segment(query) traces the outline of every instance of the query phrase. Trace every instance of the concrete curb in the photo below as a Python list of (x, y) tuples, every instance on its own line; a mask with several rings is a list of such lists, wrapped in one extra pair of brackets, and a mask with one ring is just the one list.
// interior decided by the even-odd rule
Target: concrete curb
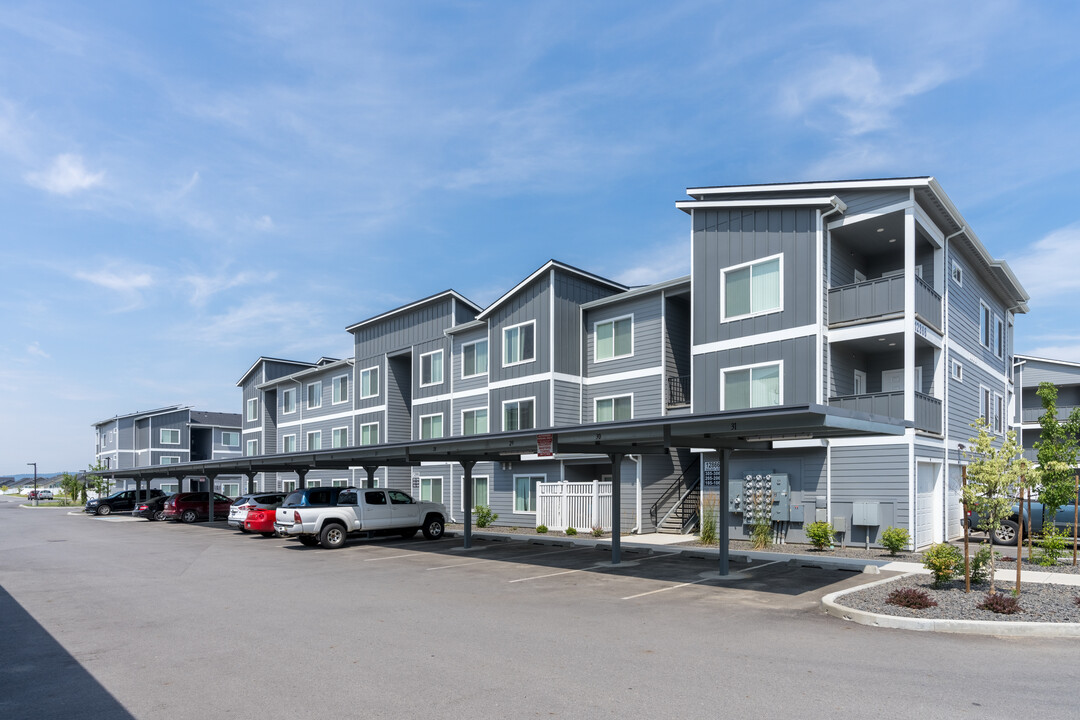
[(821, 607), (827, 615), (867, 626), (928, 632), (1018, 637), (1080, 637), (1080, 623), (1059, 623), (1037, 622), (928, 619), (911, 618), (873, 613), (841, 606), (836, 600), (842, 596), (885, 583), (898, 581), (916, 574), (909, 573), (897, 577), (883, 579), (857, 587), (830, 593), (822, 598)]

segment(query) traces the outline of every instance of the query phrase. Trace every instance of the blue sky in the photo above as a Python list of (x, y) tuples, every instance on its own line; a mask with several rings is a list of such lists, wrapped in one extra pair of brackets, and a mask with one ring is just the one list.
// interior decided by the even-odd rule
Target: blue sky
[(260, 354), (306, 360), (351, 354), (346, 325), (450, 286), (484, 306), (551, 257), (635, 285), (688, 272), (688, 217), (673, 207), (689, 186), (934, 174), (992, 253), (1009, 260), (1032, 296), (1031, 313), (1017, 322), (1018, 350), (1080, 361), (1080, 330), (1073, 320), (1080, 296), (1080, 48), (1074, 40), (1080, 13), (1071, 3), (668, 2), (247, 3), (37, 2), (0, 5), (0, 391), (0, 474), (85, 467), (93, 456), (92, 422), (118, 414), (177, 403), (240, 412), (236, 381)]

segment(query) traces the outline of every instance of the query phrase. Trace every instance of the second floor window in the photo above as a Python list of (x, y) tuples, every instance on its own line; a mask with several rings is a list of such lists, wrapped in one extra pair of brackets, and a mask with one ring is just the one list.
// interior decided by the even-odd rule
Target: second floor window
[(296, 435), (286, 435), (282, 437), (282, 453), (292, 453), (296, 452)]
[(535, 426), (534, 421), (534, 401), (531, 399), (523, 400), (509, 401), (503, 404), (503, 431), (509, 431), (531, 429)]
[(992, 319), (993, 317), (991, 309), (986, 304), (980, 303), (980, 344), (984, 347), (989, 350), (993, 349), (993, 330)]
[(258, 455), (258, 440), (254, 439), (246, 441), (246, 456), (254, 456)]
[(379, 443), (379, 427), (378, 423), (368, 423), (360, 426), (360, 445), (364, 446), (371, 445), (375, 445)]
[(595, 359), (597, 362), (633, 355), (633, 320), (631, 316), (595, 324)]
[(322, 403), (322, 385), (321, 381), (317, 381), (306, 386), (307, 396), (307, 408), (311, 409), (320, 408)]
[(258, 398), (251, 398), (247, 400), (246, 407), (246, 420), (250, 422), (254, 422), (258, 420)]
[(468, 410), (464, 411), (462, 417), (462, 435), (468, 435), (483, 434), (488, 432), (488, 411), (486, 409)]
[(360, 386), (361, 398), (368, 398), (377, 396), (379, 393), (379, 367), (373, 367), (361, 371), (360, 378)]
[(179, 429), (172, 429), (162, 428), (160, 431), (160, 444), (178, 445), (180, 442), (180, 433)]
[(505, 328), (503, 332), (503, 366), (535, 360), (535, 322), (529, 322), (522, 324)]
[(443, 418), (442, 414), (434, 414), (436, 415), (421, 416), (420, 421), (420, 439), (433, 439), (443, 437)]
[(775, 406), (781, 404), (781, 387), (782, 381), (780, 363), (723, 371), (723, 410), (733, 410)]
[(348, 393), (348, 376), (344, 375), (333, 378), (332, 383), (332, 403), (337, 404), (347, 402), (349, 398)]
[(722, 278), (723, 318), (727, 320), (781, 310), (782, 304), (782, 257), (778, 255), (755, 262), (734, 267), (723, 271)]
[(332, 432), (332, 448), (343, 448), (348, 446), (348, 430), (347, 426), (342, 428), (335, 428)]
[(443, 382), (443, 351), (439, 350), (434, 352), (421, 355), (420, 382), (420, 386), (435, 385)]
[(469, 377), (486, 374), (488, 371), (488, 340), (482, 340), (462, 346), (462, 377)]
[(223, 446), (228, 447), (240, 447), (240, 433), (229, 431), (223, 431), (221, 441)]
[(296, 409), (296, 388), (287, 388), (282, 391), (282, 410), (283, 414), (295, 413)]
[(321, 450), (321, 431), (313, 431), (307, 433), (307, 450), (312, 451), (317, 450)]
[(596, 422), (624, 421), (632, 419), (632, 396), (627, 395), (625, 396), (606, 398), (598, 398), (595, 402), (595, 412)]

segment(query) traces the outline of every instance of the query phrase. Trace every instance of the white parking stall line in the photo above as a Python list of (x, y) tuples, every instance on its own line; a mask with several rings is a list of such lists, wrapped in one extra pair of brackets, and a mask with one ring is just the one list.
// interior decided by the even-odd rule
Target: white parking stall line
[(572, 569), (548, 574), (517, 579), (508, 581), (510, 583), (515, 583), (538, 579), (540, 579), (573, 573), (582, 572), (584, 569)]
[(383, 560), (396, 559), (412, 557), (415, 553), (408, 553), (406, 554), (397, 555), (391, 556), (387, 556), (375, 558), (368, 558), (363, 561), (365, 562), (379, 561)]
[(425, 569), (428, 570), (436, 570), (449, 569), (454, 568), (492, 562), (495, 560), (487, 559), (483, 560), (478, 560), (450, 565), (431, 567)]
[(658, 593), (676, 589), (705, 582), (708, 578), (703, 578), (698, 580), (674, 585), (621, 598), (623, 600), (627, 600), (634, 599)]
[(752, 565), (742, 570), (743, 573), (757, 569), (763, 568), (772, 565), (778, 564), (782, 562), (786, 563), (788, 561), (781, 561), (771, 561), (763, 564), (757, 565)]

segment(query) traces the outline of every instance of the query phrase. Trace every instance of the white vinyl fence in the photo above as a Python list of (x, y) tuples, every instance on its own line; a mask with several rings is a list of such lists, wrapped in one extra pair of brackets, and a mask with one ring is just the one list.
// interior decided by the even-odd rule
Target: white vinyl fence
[(550, 530), (564, 531), (570, 527), (580, 530), (587, 530), (599, 525), (604, 530), (611, 530), (611, 481), (602, 482), (595, 480), (591, 482), (567, 482), (537, 483), (537, 496), (538, 502), (537, 525), (546, 525)]

